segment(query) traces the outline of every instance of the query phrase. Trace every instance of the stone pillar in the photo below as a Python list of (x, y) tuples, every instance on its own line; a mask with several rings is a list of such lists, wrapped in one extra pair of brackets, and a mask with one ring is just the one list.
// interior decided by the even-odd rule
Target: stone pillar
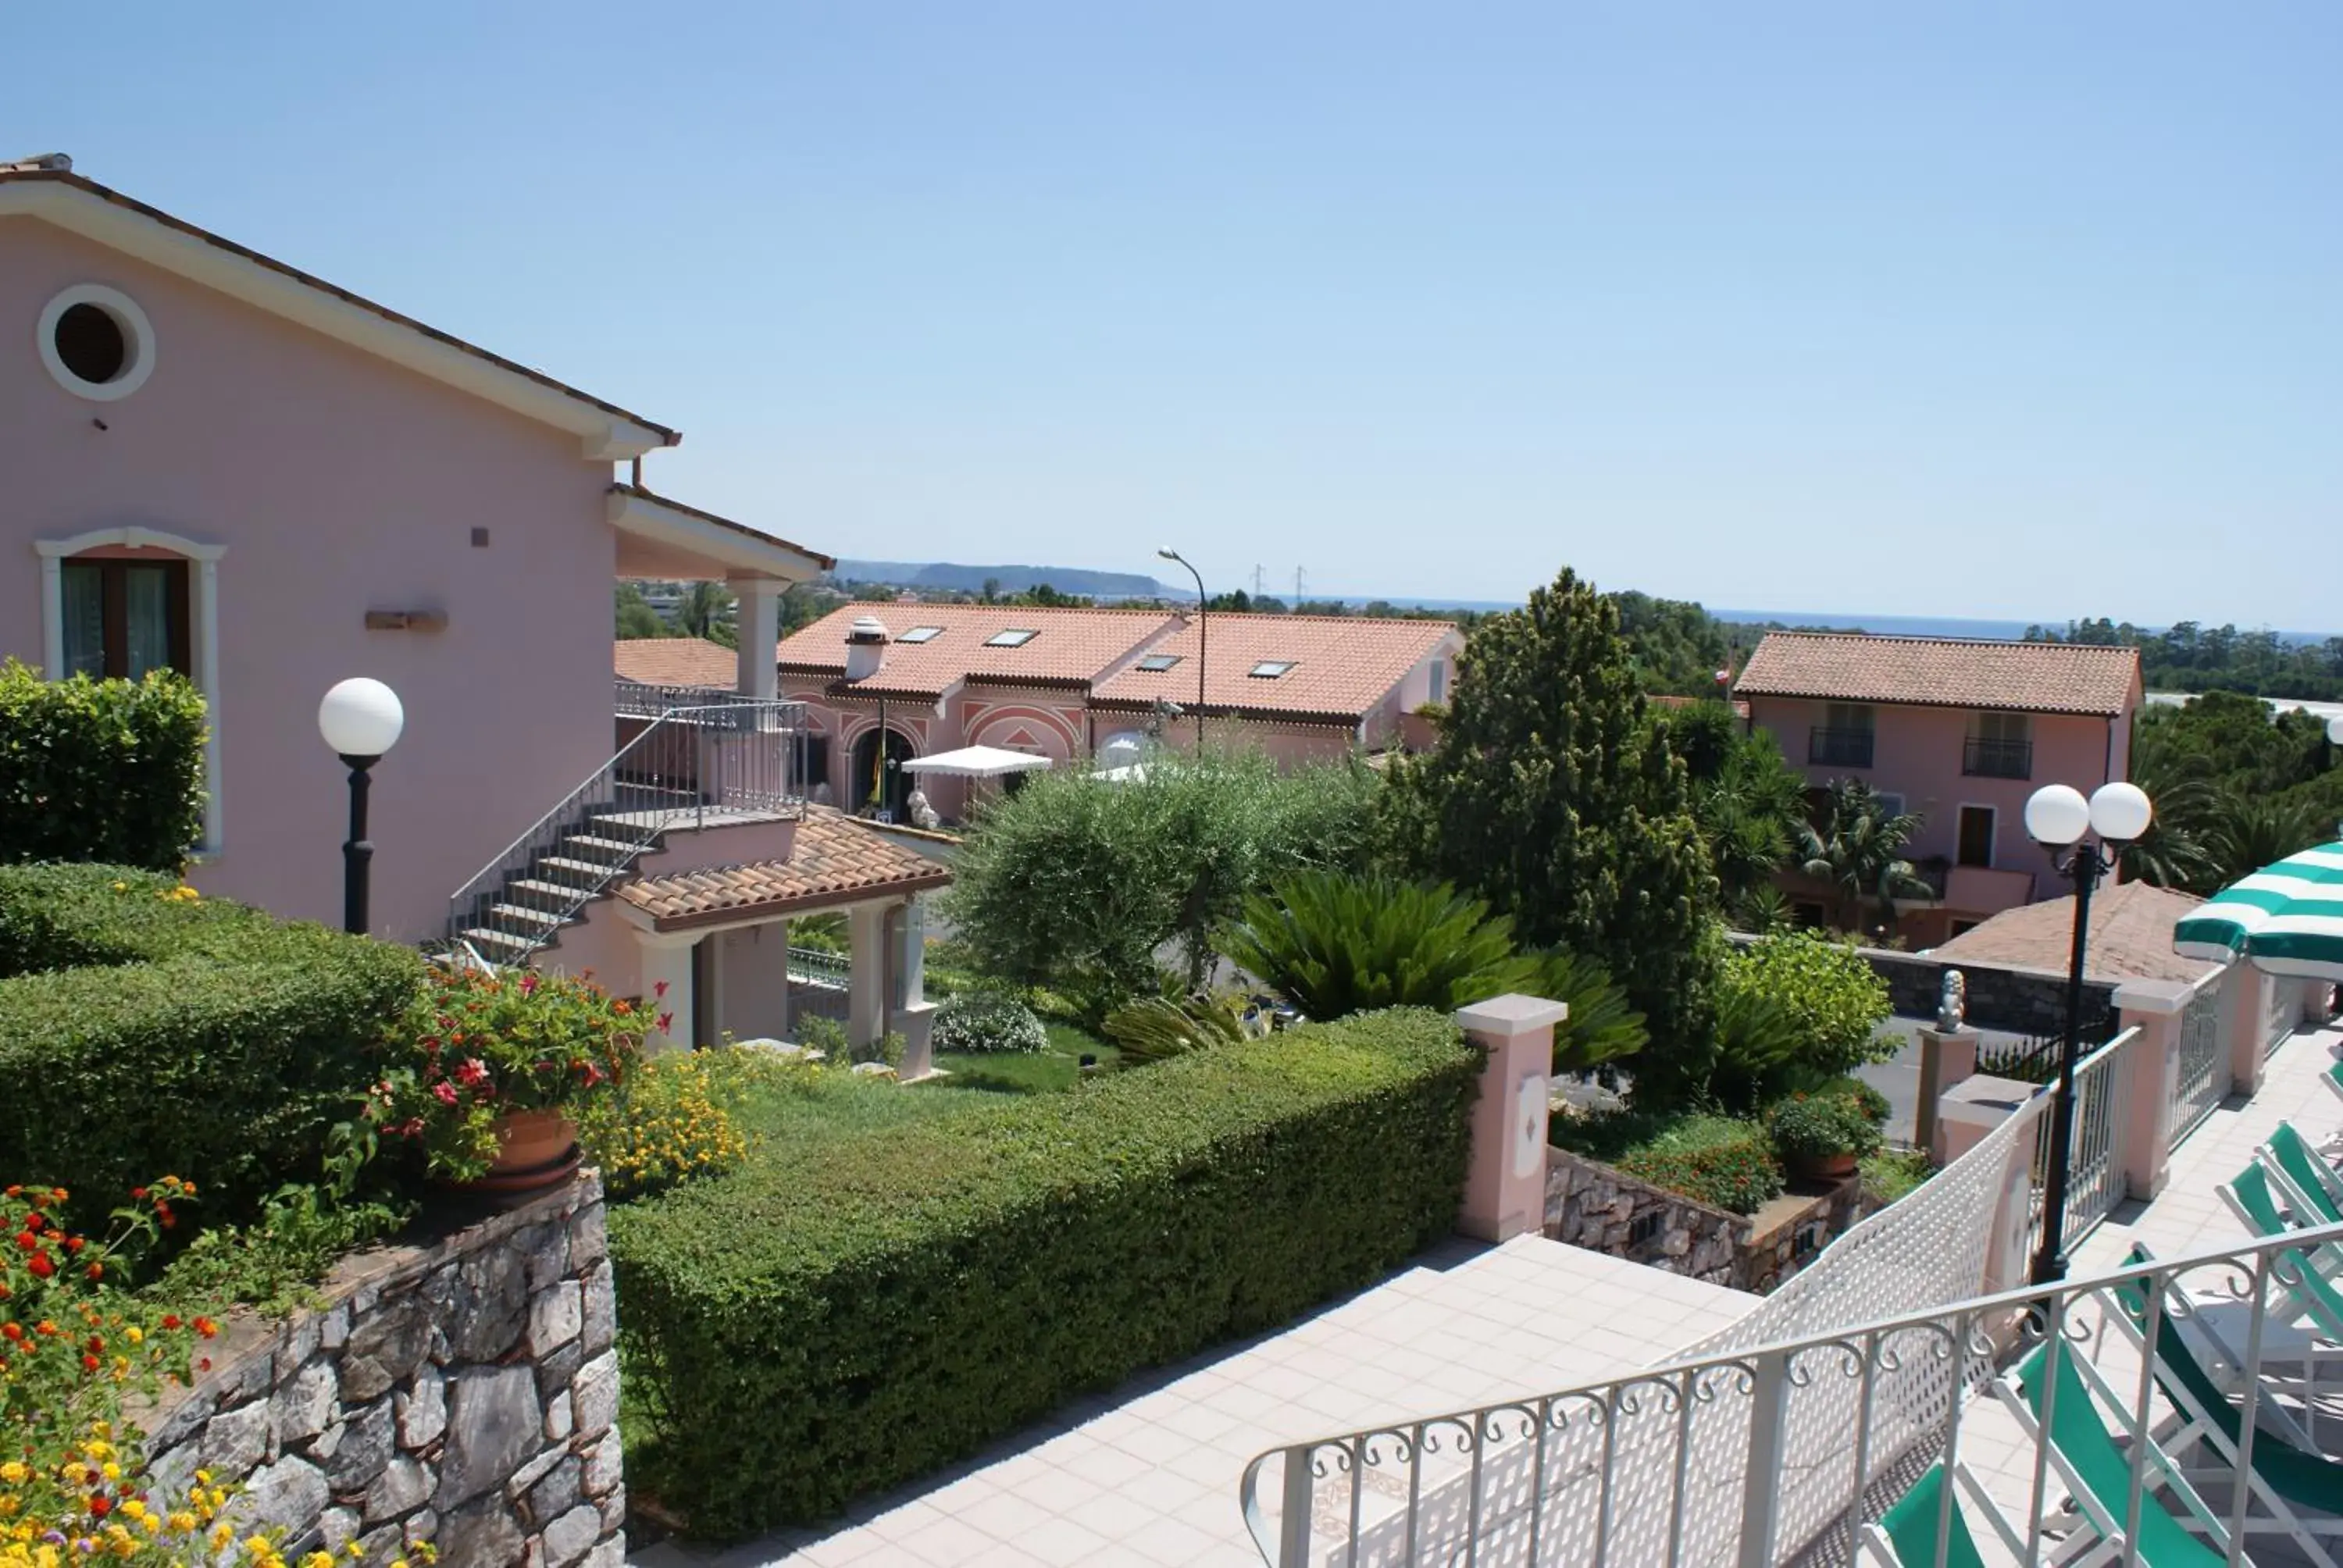
[(2228, 1050), (2229, 1092), (2250, 1098), (2260, 1086), (2268, 1019), (2268, 990), (2274, 979), (2248, 962), (2240, 960), (2230, 964), (2222, 1001)]
[(2174, 1107), (2178, 1083), (2182, 1016), (2194, 988), (2184, 982), (2136, 979), (2119, 985), (2113, 995), (2123, 1029), (2138, 1029), (2139, 1036), (2118, 1060), (2113, 1094), (2121, 1138), (2120, 1149), (2127, 1194), (2141, 1201), (2155, 1198), (2167, 1185)]
[(1935, 1148), (1939, 1098), (1947, 1090), (1975, 1075), (1981, 1036), (1977, 1030), (1965, 1026), (1949, 1031), (1926, 1026), (1916, 1031), (1921, 1046), (1920, 1077), (1914, 1137), (1914, 1146), (1924, 1151)]
[(1459, 1010), (1455, 1020), (1486, 1056), (1471, 1121), (1472, 1148), (1459, 1229), (1467, 1234), (1494, 1242), (1542, 1230), (1544, 1211), (1549, 1090), (1554, 1026), (1567, 1017), (1566, 1004), (1517, 994), (1495, 998)]
[(898, 1010), (923, 1002), (924, 963), (924, 900), (915, 894), (904, 903), (895, 920), (892, 1004)]
[(649, 1052), (694, 1047), (693, 951), (699, 939), (696, 935), (639, 930), (636, 935), (640, 949), (642, 978), (641, 1005), (647, 1012), (645, 1048)]
[(777, 652), (779, 601), (788, 585), (769, 578), (743, 578), (728, 583), (737, 597), (737, 665), (736, 689), (739, 694), (765, 700), (775, 699), (778, 690)]
[(860, 1048), (876, 1044), (883, 1039), (887, 1007), (885, 921), (888, 907), (880, 903), (853, 906), (848, 911), (850, 954), (848, 1039), (850, 1045)]
[(789, 967), (790, 953), (790, 922), (786, 918), (774, 922), (773, 928), (779, 939), (778, 960), (781, 980), (779, 993), (779, 1014), (773, 1026), (775, 1034), (781, 1040), (790, 1040), (793, 1024), (793, 1011)]
[(1945, 1092), (1938, 1100), (1938, 1113), (1931, 1155), (1939, 1168), (1962, 1156), (1996, 1128), (2037, 1091), (2037, 1086), (2019, 1081), (1975, 1074)]

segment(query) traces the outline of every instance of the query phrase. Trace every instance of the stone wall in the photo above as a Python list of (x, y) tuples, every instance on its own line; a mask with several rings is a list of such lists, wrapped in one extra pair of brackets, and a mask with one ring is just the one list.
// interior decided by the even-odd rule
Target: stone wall
[(1851, 1227), (1861, 1215), (1862, 1182), (1855, 1177), (1835, 1181), (1830, 1191), (1817, 1194), (1786, 1194), (1754, 1215), (1748, 1236), (1735, 1249), (1732, 1276), (1726, 1282), (1753, 1292), (1766, 1293), (1805, 1266), (1829, 1241)]
[(1750, 1236), (1750, 1221), (1640, 1180), (1606, 1164), (1556, 1148), (1548, 1148), (1544, 1234), (1548, 1238), (1717, 1283), (1735, 1284), (1735, 1255)]
[(563, 1187), (505, 1212), (473, 1211), (468, 1223), (406, 1246), (372, 1250), (347, 1261), (324, 1289), (322, 1308), (278, 1323), (239, 1322), (216, 1342), (196, 1385), (146, 1420), (154, 1474), (175, 1493), (202, 1466), (220, 1483), (244, 1485), (244, 1516), (283, 1527), (301, 1549), (359, 1542), (370, 1561), (387, 1561), (402, 1543), (430, 1539), (449, 1568), (621, 1568), (626, 1555), (613, 1292), (599, 1176), (588, 1171)]

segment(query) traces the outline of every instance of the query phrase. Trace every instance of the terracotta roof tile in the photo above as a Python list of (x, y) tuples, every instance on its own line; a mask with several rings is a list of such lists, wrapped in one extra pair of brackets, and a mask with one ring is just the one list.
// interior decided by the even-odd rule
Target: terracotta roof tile
[[(1204, 699), (1206, 709), (1358, 718), (1365, 715), (1457, 628), (1450, 622), (1409, 619), (1216, 613), (1208, 617), (1201, 640), (1194, 624), (1186, 623), (1149, 649), (1151, 655), (1177, 657), (1179, 662), (1165, 669), (1144, 669), (1135, 661), (1098, 686), (1100, 701), (1150, 704), (1160, 699), (1192, 707), (1197, 699), (1197, 645), (1202, 644), (1205, 668)], [(1270, 662), (1290, 663), (1292, 668), (1273, 678), (1252, 676), (1252, 669)]]
[(617, 678), (658, 686), (699, 687), (732, 690), (739, 678), (736, 651), (706, 639), (692, 638), (620, 639), (615, 643), (615, 671)]
[[(2203, 900), (2193, 896), (2133, 881), (2099, 891), (2092, 903), (2086, 965), (2087, 978), (2107, 981), (2144, 979), (2193, 981), (2219, 966), (2180, 957), (2173, 951), (2174, 927)], [(1930, 951), (1929, 957), (1947, 962), (2066, 972), (2070, 963), (2075, 900), (2071, 895), (2003, 911)]]
[[(888, 647), (882, 672), (870, 684), (891, 692), (935, 696), (969, 676), (995, 679), (1037, 678), (1048, 682), (1091, 682), (1181, 622), (1177, 614), (1165, 609), (1058, 608), (957, 604), (859, 603), (847, 605), (780, 641), (777, 654), (782, 667), (840, 677), (844, 672), (847, 630), (860, 615), (876, 616), (896, 639)], [(1031, 630), (1038, 634), (1020, 647), (987, 647), (988, 638), (1010, 630)], [(900, 641), (906, 633), (930, 627), (941, 628), (931, 640)]]
[(810, 807), (797, 827), (791, 858), (642, 878), (621, 885), (616, 895), (652, 916), (658, 928), (665, 930), (835, 906), (877, 894), (913, 892), (950, 883), (950, 869), (830, 808)]
[(1785, 697), (2115, 717), (2127, 711), (2139, 678), (2139, 655), (2131, 648), (1802, 632), (1769, 632), (1764, 637), (1735, 687), (1736, 697)]

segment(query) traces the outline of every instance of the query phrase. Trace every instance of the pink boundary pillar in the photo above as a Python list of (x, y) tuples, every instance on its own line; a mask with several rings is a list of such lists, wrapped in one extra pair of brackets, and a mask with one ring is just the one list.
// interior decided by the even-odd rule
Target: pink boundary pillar
[(2153, 1199), (2167, 1184), (2174, 1110), (2178, 1082), (2181, 1017), (2196, 988), (2185, 982), (2133, 979), (2117, 987), (2113, 997), (2124, 1029), (2138, 1028), (2140, 1035), (2118, 1061), (2115, 1092), (2122, 1133), (2120, 1145), (2127, 1195), (2137, 1200)]
[(2258, 1091), (2261, 1083), (2269, 1008), (2268, 990), (2274, 979), (2251, 964), (2243, 960), (2231, 963), (2224, 1005), (2227, 1008), (2230, 1093), (2250, 1098)]
[(1547, 1130), (1554, 1026), (1568, 1016), (1564, 1003), (1513, 993), (1461, 1009), (1454, 1017), (1470, 1040), (1485, 1052), (1480, 1091), (1472, 1111), (1470, 1162), (1458, 1229), (1467, 1235), (1493, 1241), (1542, 1231), (1545, 1194)]

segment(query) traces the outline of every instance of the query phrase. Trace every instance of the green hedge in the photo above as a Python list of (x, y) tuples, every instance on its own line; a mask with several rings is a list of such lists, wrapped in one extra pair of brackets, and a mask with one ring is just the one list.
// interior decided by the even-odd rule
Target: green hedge
[(375, 1071), (380, 1030), (420, 981), (417, 954), (221, 900), (180, 901), (172, 879), (116, 866), (0, 866), (0, 1180), (68, 1185), (82, 1212), (104, 1216), (131, 1186), (169, 1172), (199, 1183), (206, 1222), (243, 1216), (279, 1183), (314, 1174), (326, 1129), (349, 1116)]
[(629, 1432), (629, 1480), (684, 1515), (695, 1533), (723, 1539), (831, 1514), (855, 1497), (928, 1473), (1088, 1392), (1229, 1337), (1275, 1327), (1331, 1295), (1372, 1282), (1452, 1225), (1460, 1201), (1480, 1059), (1443, 1017), (1389, 1011), (1181, 1058), (1058, 1094), (982, 1104), (927, 1121), (760, 1151), (742, 1171), (611, 1212), (626, 1383), (652, 1428)]
[(202, 829), (205, 705), (196, 688), (176, 674), (156, 671), (141, 681), (75, 679), (49, 682), (13, 658), (0, 664), (0, 863), (54, 860), (116, 863), (166, 871), (178, 869)]

